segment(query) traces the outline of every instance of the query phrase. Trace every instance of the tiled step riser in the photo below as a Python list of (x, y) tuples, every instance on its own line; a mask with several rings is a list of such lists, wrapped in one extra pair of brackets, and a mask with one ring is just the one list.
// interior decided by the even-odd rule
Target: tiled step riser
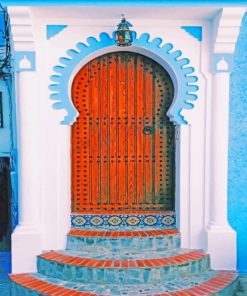
[(230, 296), (236, 295), (236, 291), (238, 290), (238, 286), (239, 284), (238, 279), (235, 279), (232, 283), (225, 288), (220, 291), (220, 292), (213, 294), (213, 296), (228, 296), (232, 295)]
[(105, 248), (113, 252), (117, 252), (127, 248), (139, 250), (153, 250), (157, 251), (162, 250), (168, 250), (178, 248), (180, 247), (180, 235), (173, 235), (169, 236), (146, 237), (144, 238), (133, 237), (129, 238), (127, 237), (123, 238), (97, 237), (84, 237), (68, 236), (67, 243), (67, 249), (80, 251), (84, 249), (89, 247), (94, 248), (100, 247)]
[(38, 258), (38, 272), (45, 275), (68, 281), (77, 281), (83, 283), (92, 283), (96, 284), (109, 283), (124, 284), (126, 283), (131, 284), (154, 283), (162, 281), (171, 280), (176, 278), (179, 279), (208, 270), (210, 264), (209, 257), (205, 257), (205, 258), (177, 265), (157, 267), (135, 268), (96, 268), (92, 267), (90, 268), (63, 264), (41, 258)]
[(238, 287), (238, 281), (235, 275), (230, 275), (223, 272), (223, 273), (216, 275), (211, 278), (206, 276), (206, 274), (202, 274), (202, 281), (198, 277), (194, 278), (198, 285), (190, 285), (186, 288), (187, 284), (175, 280), (170, 285), (168, 281), (164, 282), (165, 286), (161, 284), (148, 284), (144, 286), (140, 285), (105, 285), (87, 284), (89, 285), (81, 284), (74, 282), (66, 282), (52, 278), (46, 279), (42, 276), (22, 275), (24, 276), (10, 277), (13, 279), (11, 287), (12, 287), (12, 296), (39, 296), (43, 295), (62, 296), (90, 296), (103, 295), (120, 296), (124, 295), (167, 296), (203, 296), (207, 295), (216, 296), (230, 296), (237, 295), (236, 291)]

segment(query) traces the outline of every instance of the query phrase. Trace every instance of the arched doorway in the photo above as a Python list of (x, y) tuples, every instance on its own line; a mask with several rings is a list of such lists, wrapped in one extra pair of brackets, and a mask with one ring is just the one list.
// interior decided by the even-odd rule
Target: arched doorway
[(124, 51), (102, 55), (92, 60), (81, 69), (74, 78), (72, 86), (72, 95), (73, 103), (79, 113), (77, 120), (72, 127), (72, 212), (99, 211), (159, 211), (174, 210), (175, 154), (174, 127), (166, 115), (173, 99), (174, 89), (172, 81), (169, 75), (163, 67), (153, 60), (140, 54)]

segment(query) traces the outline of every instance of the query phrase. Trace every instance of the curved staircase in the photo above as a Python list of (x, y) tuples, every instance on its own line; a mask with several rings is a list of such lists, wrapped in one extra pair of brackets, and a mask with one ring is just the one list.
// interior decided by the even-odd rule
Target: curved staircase
[(229, 296), (234, 295), (238, 285), (237, 273), (226, 271), (214, 271), (210, 269), (210, 257), (202, 251), (184, 249), (180, 248), (180, 233), (174, 228), (153, 227), (142, 228), (136, 227), (121, 229), (106, 228), (102, 229), (96, 227), (92, 229), (71, 229), (68, 235), (66, 250), (45, 252), (39, 256), (37, 261), (38, 273), (22, 274), (11, 275), (11, 296), (55, 295), (68, 296), (105, 295), (140, 295), (159, 296), (172, 295), (176, 296), (201, 295), (222, 295)]

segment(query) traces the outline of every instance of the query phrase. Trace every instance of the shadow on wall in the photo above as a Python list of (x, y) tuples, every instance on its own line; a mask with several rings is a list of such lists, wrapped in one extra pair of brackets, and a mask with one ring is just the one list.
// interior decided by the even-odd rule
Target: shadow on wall
[(232, 226), (237, 232), (237, 268), (240, 273), (247, 273), (247, 239), (246, 232), (247, 210), (247, 12), (243, 19), (239, 38), (236, 47), (233, 69), (231, 76), (230, 95), (230, 118), (229, 141), (229, 172), (228, 177), (229, 181), (228, 186), (228, 208), (229, 210), (228, 215), (229, 221)]

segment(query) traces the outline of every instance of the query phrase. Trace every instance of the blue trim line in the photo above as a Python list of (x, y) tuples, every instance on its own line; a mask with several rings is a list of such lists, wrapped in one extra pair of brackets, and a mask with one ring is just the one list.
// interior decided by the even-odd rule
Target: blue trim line
[[(181, 114), (182, 109), (190, 109), (194, 107), (193, 101), (197, 99), (197, 95), (193, 93), (198, 90), (198, 86), (194, 83), (198, 81), (198, 77), (190, 75), (194, 72), (194, 68), (188, 65), (190, 61), (186, 58), (181, 58), (182, 52), (178, 50), (173, 50), (173, 45), (169, 43), (160, 46), (162, 42), (162, 38), (156, 38), (149, 42), (151, 36), (147, 33), (143, 33), (138, 39), (135, 34), (137, 33), (133, 32), (133, 45), (140, 48), (143, 48), (157, 55), (169, 65), (175, 76), (179, 85), (176, 96), (170, 109), (168, 115), (174, 124), (187, 124), (187, 122)], [(53, 92), (49, 97), (56, 102), (52, 105), (54, 109), (65, 109), (67, 114), (61, 124), (72, 125), (78, 115), (78, 112), (71, 101), (68, 87), (70, 79), (77, 65), (85, 58), (94, 52), (107, 47), (115, 46), (115, 40), (106, 33), (101, 33), (99, 36), (99, 41), (93, 37), (86, 38), (89, 45), (82, 43), (76, 43), (77, 50), (71, 49), (67, 51), (68, 57), (59, 58), (60, 64), (53, 68), (56, 74), (51, 76), (52, 84), (50, 84), (49, 89)]]

